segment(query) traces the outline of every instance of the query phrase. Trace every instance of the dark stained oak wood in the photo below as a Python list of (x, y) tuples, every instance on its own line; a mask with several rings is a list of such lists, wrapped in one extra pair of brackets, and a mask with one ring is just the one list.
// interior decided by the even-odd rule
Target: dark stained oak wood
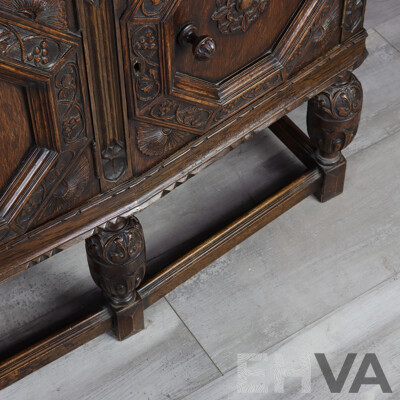
[(126, 338), (138, 330), (137, 324), (142, 330), (144, 326), (143, 309), (134, 305), (137, 295), (136, 289), (144, 279), (146, 270), (146, 256), (144, 234), (139, 221), (134, 217), (118, 218), (114, 223), (110, 222), (102, 229), (97, 229), (95, 234), (86, 240), (86, 249), (90, 272), (95, 282), (102, 290), (107, 297), (116, 316), (116, 328), (117, 336), (121, 340)]
[(269, 198), (213, 236), (167, 268), (161, 273), (139, 288), (139, 293), (143, 299), (146, 308), (209, 264), (217, 259), (225, 253), (291, 208), (299, 202), (313, 193), (321, 186), (321, 173), (317, 168), (304, 174), (290, 185), (284, 188), (273, 196)]
[(349, 72), (344, 72), (333, 85), (309, 101), (308, 108), (307, 122), (309, 135), (316, 149), (316, 159), (321, 166), (326, 176), (325, 182), (321, 190), (317, 195), (322, 202), (329, 200), (343, 192), (346, 168), (346, 163), (341, 151), (347, 147), (354, 139), (357, 133), (360, 121), (363, 102), (363, 92), (361, 84), (355, 76)]
[(112, 320), (108, 309), (105, 307), (93, 313), (74, 323), (67, 326), (60, 331), (46, 338), (6, 360), (0, 361), (0, 390), (47, 364), (55, 360), (87, 342), (93, 339), (112, 328)]
[(28, 152), (33, 143), (33, 137), (27, 105), (27, 96), (24, 88), (2, 80), (0, 80), (0, 121), (1, 119), (0, 129), (0, 191), (4, 188), (14, 174)]
[[(120, 293), (111, 293), (118, 287), (114, 284), (120, 282), (126, 285), (127, 268), (123, 268), (121, 273), (114, 274), (110, 281), (112, 286), (104, 286), (104, 278), (96, 273), (95, 279), (111, 299), (113, 315), (103, 306), (103, 302), (99, 302), (99, 310), (91, 313), (74, 324), (70, 324), (55, 334), (45, 338), (15, 356), (0, 362), (0, 389), (12, 383), (44, 365), (60, 357), (69, 351), (85, 343), (98, 335), (111, 328), (112, 319), (117, 336), (121, 340), (144, 328), (143, 310), (158, 300), (205, 267), (210, 263), (314, 192), (320, 188), (322, 183), (322, 175), (317, 167), (304, 174), (292, 183), (258, 205), (241, 217), (224, 228), (171, 265), (152, 279), (139, 287), (138, 292), (134, 299), (128, 300), (128, 304), (123, 307), (119, 299), (115, 300), (115, 295), (121, 298)], [(138, 223), (136, 219), (130, 221), (121, 219), (104, 231), (100, 231), (100, 235), (113, 235), (110, 242), (103, 238), (90, 238), (87, 245), (91, 246), (94, 241), (105, 240), (113, 247), (122, 241), (127, 250), (132, 243), (129, 239), (137, 243), (137, 231)], [(289, 138), (293, 135), (293, 130), (283, 129), (280, 134)], [(93, 253), (98, 253), (98, 247), (88, 250), (89, 257), (97, 257)], [(138, 247), (134, 245), (134, 254), (141, 254), (140, 249), (143, 244)], [(115, 250), (109, 253), (116, 257), (120, 256), (120, 252)], [(133, 255), (132, 259), (136, 261), (141, 258)], [(126, 286), (122, 294), (126, 297)], [(113, 268), (112, 262), (108, 261), (109, 265)], [(130, 230), (134, 232), (130, 238)], [(313, 162), (311, 158), (306, 163)], [(101, 255), (102, 263), (105, 261)], [(105, 264), (102, 269), (107, 268)]]
[[(5, 0), (0, 3), (0, 155), (4, 161), (0, 174), (0, 283), (85, 238), (90, 272), (104, 295), (96, 310), (90, 309), (84, 316), (12, 355), (0, 361), (0, 387), (4, 387), (113, 327), (120, 341), (144, 328), (144, 309), (246, 238), (309, 195), (315, 194), (322, 202), (342, 193), (347, 163), (340, 152), (353, 140), (358, 128), (362, 103), (362, 87), (353, 74), (367, 56), (365, 44), (367, 34), (363, 27), (366, 0), (204, 0), (200, 11), (196, 0), (53, 0), (17, 1)], [(229, 224), (168, 266), (161, 266), (146, 277), (145, 239), (139, 222), (133, 215), (166, 195), (247, 139), (261, 126), (267, 126), (306, 167), (308, 172)], [(308, 100), (308, 128), (310, 140), (285, 115)]]
[(197, 61), (190, 50), (176, 43), (174, 47), (175, 64), (174, 69), (178, 72), (216, 83), (225, 79), (272, 50), (277, 41), (301, 4), (303, 0), (284, 0), (277, 2), (266, 0), (245, 1), (237, 1), (238, 6), (233, 2), (224, 0), (220, 1), (204, 1), (202, 5), (202, 11), (194, 15), (193, 10), (199, 5), (196, 0), (182, 1), (173, 15), (173, 22), (176, 36), (185, 23), (192, 22), (197, 28), (200, 35), (208, 35), (216, 41), (216, 51), (211, 60), (206, 62)]

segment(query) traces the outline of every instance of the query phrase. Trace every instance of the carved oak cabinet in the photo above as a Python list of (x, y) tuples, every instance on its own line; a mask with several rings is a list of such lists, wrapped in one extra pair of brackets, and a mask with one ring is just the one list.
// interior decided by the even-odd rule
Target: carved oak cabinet
[[(341, 152), (353, 139), (357, 131), (362, 107), (362, 87), (352, 71), (364, 62), (366, 33), (363, 27), (366, 0), (0, 0), (0, 281), (4, 281), (80, 240), (85, 240), (90, 273), (104, 295), (81, 316), (51, 330), (0, 360), (0, 387), (4, 387), (111, 328), (121, 340), (144, 327), (143, 310), (241, 241), (309, 195), (315, 194), (322, 202), (342, 193), (346, 164)], [(255, 129), (266, 125), (308, 169), (300, 177), (172, 262), (150, 273), (146, 270), (145, 236), (135, 214), (170, 192), (249, 137)], [(306, 101), (308, 105), (308, 137), (285, 115)]]

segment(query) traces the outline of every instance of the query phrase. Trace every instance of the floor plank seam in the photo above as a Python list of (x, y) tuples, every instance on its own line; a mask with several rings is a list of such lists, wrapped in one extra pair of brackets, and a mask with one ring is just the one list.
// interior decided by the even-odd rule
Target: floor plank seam
[[(204, 348), (195, 335), (194, 335), (185, 322), (177, 312), (165, 296), (164, 297), (164, 298), (173, 311), (177, 316), (187, 330), (207, 356), (212, 363), (220, 374), (220, 377), (224, 375), (223, 373), (208, 353)], [(215, 378), (214, 380), (217, 379), (219, 378)]]
[[(257, 353), (265, 353), (272, 350), (285, 342), (290, 340), (302, 332), (304, 332), (312, 328), (325, 319), (334, 314), (338, 312), (346, 306), (376, 290), (381, 286), (383, 286), (390, 281), (399, 279), (400, 272), (395, 274), (394, 274), (388, 278), (372, 287), (366, 291), (358, 295), (349, 301), (339, 306), (334, 309), (311, 322), (307, 325), (296, 331), (290, 335), (277, 342), (263, 350), (262, 350)], [(224, 376), (238, 368), (235, 365), (234, 367), (226, 371), (223, 374)]]
[(394, 44), (393, 45), (389, 39), (388, 39), (382, 34), (377, 30), (377, 27), (372, 29), (387, 43), (397, 52), (400, 53), (400, 49), (398, 49)]

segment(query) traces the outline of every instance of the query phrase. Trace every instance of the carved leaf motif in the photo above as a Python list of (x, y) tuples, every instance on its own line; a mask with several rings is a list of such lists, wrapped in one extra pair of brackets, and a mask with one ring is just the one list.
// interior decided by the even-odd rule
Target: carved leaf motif
[(216, 10), (212, 16), (212, 20), (217, 21), (220, 32), (224, 34), (230, 34), (239, 31), (246, 32), (249, 28), (260, 16), (268, 7), (270, 0), (217, 0)]
[(63, 55), (70, 47), (54, 39), (49, 39), (36, 33), (31, 32), (27, 30), (10, 24), (0, 23), (0, 55), (20, 62), (32, 66), (45, 69), (53, 69), (61, 59)]
[(105, 229), (100, 229), (98, 234), (93, 236), (87, 240), (92, 257), (100, 261), (105, 264), (109, 264), (110, 270), (113, 265), (119, 265), (124, 264), (128, 261), (132, 262), (141, 255), (144, 250), (144, 239), (140, 225), (136, 218), (132, 217), (128, 219), (121, 218), (115, 223), (110, 223), (106, 225)]
[(209, 112), (203, 109), (194, 106), (188, 107), (183, 107), (180, 105), (177, 111), (177, 121), (184, 125), (189, 126), (196, 127), (198, 128), (204, 126), (208, 119), (210, 114)]
[(158, 49), (157, 34), (155, 28), (152, 26), (144, 26), (135, 31), (134, 33), (133, 52), (140, 58), (146, 59), (144, 60), (151, 65), (157, 65), (158, 61), (157, 53)]
[(77, 142), (86, 136), (86, 126), (81, 103), (81, 98), (78, 69), (74, 63), (68, 63), (57, 73), (56, 78), (57, 102), (58, 110), (61, 117), (61, 128), (64, 141), (68, 144)]
[(67, 30), (67, 20), (64, 0), (2, 0), (0, 3), (0, 7), (12, 13), (20, 15), (25, 17), (40, 24), (48, 25), (57, 29), (63, 30)]
[(142, 229), (138, 220), (134, 217), (128, 218), (118, 218), (115, 223), (108, 223), (104, 229), (98, 229), (96, 234), (86, 240), (86, 247), (91, 275), (98, 286), (104, 291), (111, 301), (113, 305), (118, 306), (122, 304), (126, 304), (130, 301), (135, 299), (136, 294), (135, 290), (139, 286), (145, 275), (145, 244)]
[(341, 86), (334, 86), (326, 90), (316, 97), (318, 106), (315, 109), (315, 113), (324, 117), (332, 118), (336, 120), (347, 120), (353, 118), (353, 116), (360, 113), (362, 106), (362, 88), (358, 80), (354, 76), (348, 84)]
[(60, 199), (63, 203), (72, 201), (79, 198), (79, 197), (84, 191), (89, 181), (90, 173), (89, 162), (86, 156), (82, 157), (74, 171), (67, 176), (59, 185), (55, 191), (53, 197)]
[(153, 107), (150, 113), (152, 117), (162, 120), (174, 122), (180, 125), (196, 128), (203, 128), (207, 123), (211, 114), (208, 110), (195, 106), (180, 103), (170, 99), (164, 99)]
[(114, 141), (102, 152), (102, 162), (104, 174), (106, 179), (110, 181), (117, 181), (124, 173), (127, 167), (127, 161), (126, 152), (124, 148), (120, 145)]
[(63, 155), (52, 172), (45, 180), (47, 186), (57, 186), (45, 207), (46, 213), (40, 217), (38, 222), (40, 223), (42, 218), (48, 219), (53, 218), (68, 210), (72, 209), (81, 203), (88, 196), (84, 197), (90, 181), (91, 170), (88, 158), (84, 155), (79, 160), (69, 173), (60, 181), (60, 177), (67, 169), (72, 161), (72, 157), (69, 157), (69, 154)]
[(139, 124), (137, 127), (137, 142), (139, 150), (144, 154), (148, 156), (155, 156), (168, 155), (175, 151), (190, 140), (191, 140), (193, 136), (183, 132), (175, 131), (171, 129), (158, 127), (146, 124)]
[(22, 209), (18, 216), (16, 220), (16, 224), (23, 229), (25, 229), (31, 219), (39, 209), (45, 196), (45, 187), (41, 184), (35, 191)]
[(141, 27), (133, 32), (131, 40), (134, 57), (132, 61), (133, 78), (136, 82), (136, 93), (139, 101), (146, 103), (155, 99), (160, 92), (161, 87), (160, 80), (159, 66), (157, 33), (154, 26), (147, 25)]
[(324, 163), (324, 158), (330, 159), (337, 155), (337, 153), (349, 145), (354, 138), (357, 132), (360, 120), (363, 98), (362, 85), (352, 73), (348, 76), (339, 77), (342, 80), (323, 91), (323, 92), (310, 100), (308, 108), (307, 121), (308, 129), (310, 137), (315, 146), (319, 149), (319, 160)]

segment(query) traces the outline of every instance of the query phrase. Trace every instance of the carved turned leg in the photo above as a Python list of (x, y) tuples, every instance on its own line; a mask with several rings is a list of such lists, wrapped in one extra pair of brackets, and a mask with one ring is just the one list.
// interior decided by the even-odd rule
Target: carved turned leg
[(333, 85), (309, 101), (308, 108), (307, 122), (309, 135), (316, 149), (316, 158), (325, 174), (325, 179), (321, 192), (317, 194), (321, 202), (327, 201), (343, 192), (346, 167), (346, 161), (340, 152), (352, 142), (358, 130), (362, 107), (363, 97), (363, 93), (361, 84), (355, 76), (351, 72), (347, 72), (338, 77), (338, 81)]
[(93, 236), (86, 240), (86, 250), (91, 276), (106, 296), (115, 314), (115, 328), (119, 341), (144, 328), (143, 305), (136, 291), (145, 274), (146, 262), (145, 242), (142, 228), (138, 220), (134, 217), (118, 218), (115, 223), (108, 223), (104, 229), (98, 228)]

